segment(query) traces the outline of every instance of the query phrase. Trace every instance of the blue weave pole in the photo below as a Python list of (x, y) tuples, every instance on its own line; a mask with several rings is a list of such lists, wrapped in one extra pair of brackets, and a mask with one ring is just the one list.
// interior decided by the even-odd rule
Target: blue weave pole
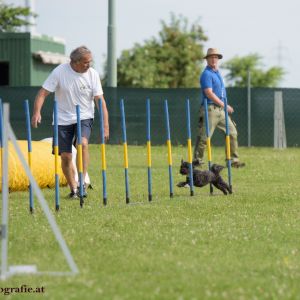
[(106, 177), (106, 162), (105, 145), (104, 126), (103, 108), (102, 105), (102, 99), (100, 98), (98, 103), (99, 109), (100, 130), (100, 143), (101, 151), (102, 171), (102, 175), (103, 195), (103, 204), (106, 205), (107, 205), (107, 196)]
[(60, 205), (59, 185), (59, 175), (58, 170), (59, 166), (58, 159), (59, 154), (58, 143), (58, 113), (57, 102), (55, 99), (54, 102), (53, 114), (54, 118), (54, 128), (53, 126), (54, 132), (54, 137), (53, 144), (55, 159), (55, 207), (56, 211), (59, 211)]
[(173, 185), (172, 166), (172, 156), (171, 139), (170, 130), (169, 117), (168, 104), (168, 100), (165, 100), (164, 104), (166, 129), (166, 135), (167, 141), (166, 141), (168, 149), (168, 160), (169, 178), (170, 197), (171, 199), (173, 196)]
[(194, 194), (193, 174), (192, 155), (192, 149), (191, 136), (190, 117), (190, 103), (188, 98), (186, 101), (186, 118), (187, 134), (187, 138), (188, 154), (189, 172), (189, 179), (190, 191), (190, 195), (193, 196)]
[(126, 204), (129, 204), (130, 200), (129, 186), (128, 167), (128, 153), (127, 142), (126, 127), (125, 116), (124, 101), (122, 98), (120, 102), (121, 118), (121, 122), (123, 137), (124, 158), (124, 163), (125, 177), (125, 181), (126, 199)]
[(147, 125), (147, 159), (148, 183), (148, 198), (149, 202), (152, 201), (152, 179), (151, 160), (151, 118), (150, 103), (150, 99), (147, 99), (146, 103), (146, 107)]
[[(208, 169), (211, 170), (212, 160), (211, 146), (210, 131), (209, 125), (208, 108), (207, 100), (208, 99), (204, 98), (204, 102), (205, 118), (206, 136), (207, 149), (208, 161)], [(213, 187), (211, 183), (210, 185), (210, 193), (212, 196), (213, 192)]]
[(83, 198), (83, 171), (82, 152), (82, 144), (81, 127), (80, 110), (80, 106), (78, 105), (76, 105), (77, 123), (77, 152), (78, 170), (79, 186), (80, 206), (82, 209), (84, 201)]
[[(24, 106), (26, 122), (27, 141), (28, 149), (28, 164), (30, 170), (32, 166), (32, 150), (31, 133), (30, 116), (29, 105), (29, 101), (27, 100), (24, 101)], [(33, 192), (31, 184), (29, 180), (29, 209), (30, 213), (33, 213), (34, 208), (33, 197)]]
[(225, 96), (224, 103), (225, 118), (226, 132), (226, 154), (226, 158), (228, 174), (228, 182), (231, 192), (232, 190), (232, 181), (231, 166), (230, 141), (229, 121), (227, 102), (227, 98)]

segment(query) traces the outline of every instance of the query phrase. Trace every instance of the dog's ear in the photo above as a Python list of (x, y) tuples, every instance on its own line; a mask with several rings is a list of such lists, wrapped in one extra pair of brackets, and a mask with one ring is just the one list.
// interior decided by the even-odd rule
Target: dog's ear
[(181, 166), (183, 164), (184, 160), (182, 158), (181, 161)]

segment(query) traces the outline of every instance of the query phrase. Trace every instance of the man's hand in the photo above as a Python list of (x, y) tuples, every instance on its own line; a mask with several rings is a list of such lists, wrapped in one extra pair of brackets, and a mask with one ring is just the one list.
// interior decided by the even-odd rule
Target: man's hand
[(31, 121), (32, 126), (33, 128), (37, 128), (39, 126), (37, 125), (41, 123), (41, 114), (39, 113), (35, 113), (37, 114), (33, 114)]
[(227, 105), (227, 110), (229, 114), (230, 114), (234, 112), (234, 109), (229, 105)]
[(33, 113), (32, 117), (31, 122), (33, 128), (37, 128), (38, 126), (38, 124), (40, 124), (42, 119), (41, 116), (41, 109), (45, 100), (45, 99), (49, 94), (50, 92), (43, 88), (41, 88), (38, 93), (35, 99)]

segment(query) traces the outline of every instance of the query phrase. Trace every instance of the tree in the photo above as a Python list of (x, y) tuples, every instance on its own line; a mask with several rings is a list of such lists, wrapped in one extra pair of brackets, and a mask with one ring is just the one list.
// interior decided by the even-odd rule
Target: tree
[(272, 67), (265, 71), (262, 69), (263, 65), (261, 56), (257, 54), (250, 54), (241, 58), (237, 56), (226, 62), (222, 67), (223, 68), (229, 70), (229, 73), (225, 76), (229, 83), (229, 86), (238, 87), (246, 87), (248, 80), (248, 71), (250, 71), (251, 77), (251, 87), (275, 87), (279, 84), (282, 79), (284, 74), (284, 70), (280, 67)]
[(30, 23), (26, 19), (27, 16), (31, 16), (36, 17), (37, 15), (31, 12), (29, 7), (19, 7), (21, 6), (13, 7), (12, 5), (8, 5), (4, 4), (2, 0), (0, 0), (0, 32), (17, 32), (23, 26), (30, 25)]
[(154, 38), (145, 41), (143, 45), (137, 44), (131, 49), (122, 51), (120, 58), (118, 60), (118, 86), (129, 87), (173, 88), (182, 87), (199, 87), (199, 77), (201, 69), (203, 56), (203, 42), (207, 39), (201, 26), (196, 22), (189, 26), (187, 19), (182, 16), (177, 17), (171, 13), (171, 18), (170, 25), (163, 21), (161, 21), (162, 27), (158, 38)]

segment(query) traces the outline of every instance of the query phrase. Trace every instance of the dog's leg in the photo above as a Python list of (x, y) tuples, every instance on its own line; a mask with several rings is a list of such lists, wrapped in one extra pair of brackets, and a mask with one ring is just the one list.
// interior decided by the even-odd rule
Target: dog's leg
[(217, 188), (222, 191), (224, 195), (227, 195), (227, 192), (225, 187), (221, 184), (219, 183), (221, 182), (213, 182), (213, 185)]
[(228, 194), (232, 194), (232, 191), (228, 184), (221, 178), (223, 177), (219, 177), (219, 183), (230, 193)]
[(186, 181), (184, 182), (179, 182), (177, 185), (177, 187), (184, 187), (188, 184), (189, 186), (189, 181), (190, 183), (189, 178), (190, 177), (186, 177)]

